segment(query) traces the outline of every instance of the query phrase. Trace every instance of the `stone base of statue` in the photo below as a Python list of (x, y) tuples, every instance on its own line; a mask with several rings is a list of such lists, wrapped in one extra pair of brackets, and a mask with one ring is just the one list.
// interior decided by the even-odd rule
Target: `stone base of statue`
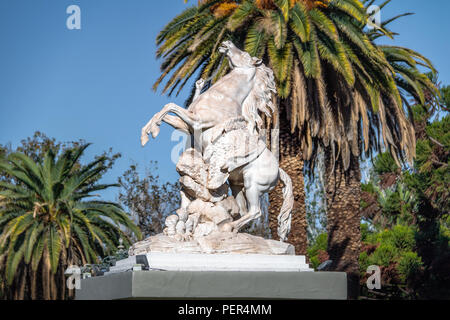
[(126, 259), (118, 261), (105, 275), (81, 280), (81, 288), (76, 293), (76, 300), (165, 299), (254, 299), (343, 300), (347, 298), (347, 279), (345, 273), (325, 272), (314, 272), (306, 262), (305, 257), (294, 255), (293, 246), (278, 241), (268, 240), (246, 234), (224, 233), (213, 233), (208, 236), (189, 241), (180, 241), (165, 235), (157, 235), (135, 244), (129, 251), (131, 255)]
[(345, 273), (323, 272), (279, 272), (257, 271), (212, 271), (208, 272), (188, 271), (130, 271), (81, 280), (81, 289), (76, 291), (76, 300), (113, 300), (132, 299), (136, 300), (153, 299), (222, 299), (227, 300), (266, 299), (270, 300), (283, 299), (312, 300), (347, 300), (347, 282)]
[[(265, 240), (245, 234), (230, 236), (231, 238), (250, 242), (248, 246), (238, 246), (235, 253), (220, 253), (220, 251), (233, 252), (232, 246), (226, 242), (226, 236), (221, 234), (225, 241), (226, 250), (214, 236), (217, 246), (203, 246), (197, 242), (173, 242), (172, 238), (161, 235), (150, 238), (131, 248), (137, 254), (116, 262), (104, 276), (94, 277), (81, 280), (81, 287), (76, 293), (76, 300), (165, 299), (254, 299), (343, 300), (347, 299), (347, 279), (345, 273), (327, 272), (314, 272), (306, 262), (305, 257), (294, 255), (290, 246), (277, 241)], [(259, 248), (255, 246), (253, 241), (259, 242)], [(254, 254), (255, 250), (266, 254)], [(208, 250), (214, 253), (201, 253)], [(160, 249), (164, 252), (151, 251)]]
[(111, 268), (107, 275), (115, 273), (131, 271), (136, 264), (142, 264), (143, 258), (149, 270), (168, 271), (191, 271), (214, 272), (226, 271), (283, 272), (314, 272), (306, 262), (305, 256), (285, 255), (238, 254), (204, 254), (182, 253), (169, 253), (151, 252), (144, 255), (133, 256), (117, 262), (115, 266)]
[(273, 255), (295, 255), (295, 249), (292, 245), (278, 241), (273, 240), (269, 240), (243, 233), (223, 232), (214, 232), (206, 236), (191, 239), (187, 241), (179, 241), (175, 238), (162, 234), (150, 237), (143, 241), (137, 243), (132, 246), (129, 251), (130, 256), (145, 254), (152, 252), (172, 253), (221, 254), (250, 254)]

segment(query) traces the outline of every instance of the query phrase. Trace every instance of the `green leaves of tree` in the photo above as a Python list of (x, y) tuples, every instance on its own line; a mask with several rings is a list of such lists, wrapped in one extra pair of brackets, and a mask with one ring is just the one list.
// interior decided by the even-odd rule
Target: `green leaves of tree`
[[(48, 282), (46, 270), (59, 280), (64, 278), (56, 275), (63, 273), (69, 263), (81, 265), (87, 262), (92, 262), (115, 248), (121, 238), (128, 244), (131, 240), (129, 235), (133, 234), (140, 239), (140, 232), (120, 206), (114, 203), (91, 200), (94, 191), (106, 189), (117, 185), (96, 183), (103, 172), (107, 171), (106, 157), (101, 157), (83, 166), (79, 161), (88, 145), (82, 145), (62, 152), (59, 156), (50, 148), (43, 159), (35, 161), (23, 153), (12, 153), (0, 161), (1, 174), (8, 173), (9, 181), (0, 181), (0, 244), (2, 248), (0, 256), (6, 257), (6, 268), (0, 268), (0, 272), (4, 272), (9, 285), (16, 281), (28, 281), (26, 277), (15, 281), (16, 275), (28, 271), (33, 274), (40, 270), (43, 274), (40, 280)], [(42, 290), (46, 291), (49, 286), (42, 285)], [(65, 283), (60, 283), (62, 289)], [(54, 298), (54, 292), (50, 296)]]

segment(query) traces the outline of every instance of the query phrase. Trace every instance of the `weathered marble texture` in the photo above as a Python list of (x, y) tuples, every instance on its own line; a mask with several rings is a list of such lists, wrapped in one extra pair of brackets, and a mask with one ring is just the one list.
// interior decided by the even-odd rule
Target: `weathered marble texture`
[(239, 49), (228, 40), (222, 44), (219, 51), (227, 57), (230, 63), (231, 71), (202, 93), (206, 81), (199, 81), (195, 84), (197, 89), (192, 103), (186, 110), (174, 104), (167, 104), (142, 130), (141, 140), (143, 145), (147, 144), (150, 132), (154, 138), (159, 134), (159, 126), (164, 122), (187, 133), (196, 139), (192, 146), (181, 155), (176, 167), (180, 177), (182, 203), (177, 213), (167, 217), (163, 234), (151, 237), (134, 245), (130, 250), (131, 255), (146, 252), (228, 253), (285, 255), (294, 254), (293, 247), (287, 244), (239, 233), (242, 228), (262, 215), (260, 197), (275, 188), (280, 180), (284, 185), (283, 192), (284, 201), (278, 220), (279, 224), (278, 233), (282, 241), (286, 241), (290, 228), (293, 203), (292, 183), (290, 177), (280, 168), (276, 157), (266, 146), (265, 140), (261, 139), (264, 122), (259, 114), (264, 113), (269, 117), (276, 110), (272, 97), (276, 90), (273, 72), (258, 59)]
[(223, 232), (213, 232), (212, 234), (188, 241), (180, 242), (176, 238), (164, 235), (157, 235), (135, 244), (129, 250), (129, 255), (132, 256), (151, 252), (172, 253), (186, 253), (229, 254), (255, 254), (278, 255), (295, 255), (295, 250), (292, 245), (278, 241), (273, 240), (269, 240), (243, 233)]
[[(185, 132), (196, 140), (193, 144), (198, 151), (191, 150), (183, 155), (177, 169), (181, 176), (180, 182), (183, 186), (183, 193), (191, 200), (201, 199), (206, 202), (216, 203), (224, 199), (226, 184), (230, 186), (238, 202), (241, 216), (230, 224), (232, 231), (238, 232), (253, 220), (258, 219), (261, 215), (260, 197), (274, 189), (280, 180), (284, 184), (283, 195), (284, 200), (278, 219), (278, 234), (281, 240), (285, 241), (290, 231), (291, 215), (293, 204), (292, 182), (289, 176), (280, 168), (276, 157), (259, 137), (263, 135), (264, 123), (260, 115), (264, 113), (269, 119), (276, 110), (273, 97), (276, 92), (275, 78), (272, 70), (264, 65), (261, 60), (237, 48), (231, 41), (224, 41), (218, 51), (226, 56), (230, 64), (230, 72), (214, 83), (206, 91), (201, 92), (206, 81), (197, 81), (196, 86), (196, 93), (190, 106), (186, 109), (171, 103), (163, 107), (142, 129), (141, 140), (143, 146), (147, 143), (149, 134), (156, 138), (160, 131), (161, 122), (165, 122), (177, 129)], [(182, 204), (183, 210), (188, 205)], [(180, 223), (179, 231), (183, 229)]]

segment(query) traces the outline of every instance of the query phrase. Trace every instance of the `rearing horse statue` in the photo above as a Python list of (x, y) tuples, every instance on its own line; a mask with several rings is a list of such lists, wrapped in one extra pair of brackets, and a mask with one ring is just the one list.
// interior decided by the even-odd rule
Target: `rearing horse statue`
[[(192, 104), (186, 109), (171, 103), (167, 104), (161, 111), (156, 114), (142, 130), (141, 140), (143, 147), (149, 141), (148, 134), (156, 138), (160, 130), (159, 126), (164, 122), (190, 135), (200, 132), (202, 150), (206, 150), (222, 131), (216, 129), (226, 122), (241, 118), (245, 121), (249, 136), (253, 137), (258, 136), (263, 127), (263, 122), (259, 113), (263, 112), (270, 117), (275, 108), (272, 102), (272, 95), (276, 92), (273, 72), (258, 59), (239, 49), (231, 41), (225, 41), (219, 49), (221, 53), (226, 55), (230, 63), (231, 71), (219, 80), (204, 93), (200, 93), (201, 83), (198, 83), (197, 92)], [(232, 223), (232, 229), (235, 233), (251, 221), (261, 216), (260, 197), (264, 194), (274, 189), (280, 178), (284, 185), (283, 192), (284, 200), (278, 220), (278, 234), (281, 241), (285, 241), (290, 231), (291, 215), (293, 204), (292, 183), (290, 177), (279, 167), (277, 159), (268, 148), (264, 145), (261, 151), (254, 157), (238, 166), (228, 166), (225, 177), (239, 206), (241, 218)], [(221, 185), (207, 185), (211, 190)]]

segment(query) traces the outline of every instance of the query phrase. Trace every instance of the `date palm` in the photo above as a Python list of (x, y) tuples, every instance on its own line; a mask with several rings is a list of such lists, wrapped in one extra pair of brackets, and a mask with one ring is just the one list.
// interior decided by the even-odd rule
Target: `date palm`
[(79, 160), (88, 145), (64, 151), (57, 159), (51, 148), (41, 161), (35, 162), (23, 153), (12, 153), (0, 163), (0, 170), (11, 177), (10, 181), (0, 182), (0, 257), (3, 275), (8, 285), (14, 287), (15, 298), (20, 299), (28, 297), (34, 299), (64, 299), (66, 291), (64, 272), (68, 266), (97, 262), (100, 257), (115, 249), (121, 237), (126, 242), (130, 242), (126, 228), (140, 238), (140, 232), (127, 215), (117, 204), (98, 200), (91, 200), (95, 192), (107, 189), (116, 185), (98, 183), (99, 174), (105, 170), (105, 158), (101, 157), (86, 165), (80, 165)]
[[(155, 84), (155, 89), (167, 78), (162, 92), (171, 94), (177, 89), (178, 94), (192, 76), (208, 79), (212, 83), (228, 71), (228, 62), (220, 57), (216, 50), (222, 41), (231, 40), (253, 55), (263, 59), (274, 71), (277, 83), (280, 111), (279, 119), (280, 137), (280, 165), (293, 179), (296, 199), (291, 241), (296, 245), (298, 253), (304, 254), (306, 250), (306, 225), (303, 180), (303, 160), (313, 167), (316, 154), (322, 148), (326, 148), (332, 156), (331, 173), (337, 160), (342, 161), (344, 171), (350, 168), (352, 157), (358, 158), (363, 151), (368, 154), (381, 148), (382, 142), (397, 156), (413, 159), (413, 136), (401, 107), (402, 100), (394, 78), (394, 71), (382, 52), (363, 31), (367, 18), (363, 4), (357, 0), (268, 0), (216, 1), (200, 1), (199, 6), (191, 7), (175, 18), (162, 30), (157, 39), (158, 49), (157, 56), (164, 58), (161, 68), (162, 74)], [(282, 202), (272, 193), (270, 212), (275, 213)], [(276, 224), (271, 213), (272, 229)], [(379, 138), (379, 131), (383, 139)]]
[[(349, 166), (340, 159), (336, 162), (333, 151), (325, 147), (327, 206), (328, 251), (333, 263), (332, 268), (338, 270), (356, 270), (348, 274), (350, 281), (351, 296), (356, 297), (358, 292), (358, 284), (357, 261), (359, 256), (360, 222), (360, 215), (359, 206), (361, 199), (360, 169), (357, 154), (352, 152)], [(363, 128), (369, 127), (378, 128), (383, 133), (384, 144), (393, 156), (400, 167), (399, 158), (411, 161), (411, 157), (415, 155), (415, 140), (413, 126), (403, 122), (403, 131), (407, 133), (406, 138), (403, 142), (396, 128), (396, 122), (399, 118), (405, 122), (404, 116), (391, 117), (394, 112), (403, 112), (403, 106), (409, 108), (408, 99), (412, 97), (418, 103), (434, 100), (438, 94), (436, 88), (426, 75), (419, 71), (418, 66), (422, 66), (434, 73), (435, 69), (429, 60), (413, 50), (396, 46), (377, 45), (389, 64), (402, 102), (396, 102), (397, 109), (392, 109), (392, 105), (386, 98), (385, 94), (380, 95), (380, 104), (378, 108), (377, 119), (360, 112), (362, 124), (367, 123)], [(384, 21), (380, 27), (367, 32), (368, 38), (372, 41), (387, 35), (393, 36), (396, 34), (387, 29), (388, 24), (403, 16), (410, 15), (406, 13)], [(373, 133), (363, 129), (363, 137), (359, 137), (361, 141), (367, 141)], [(353, 103), (364, 103), (358, 101), (361, 97), (356, 93)], [(389, 145), (389, 140), (401, 142), (398, 146), (394, 144)], [(364, 5), (369, 6), (375, 1), (366, 1)], [(372, 120), (379, 121), (379, 125), (370, 121)], [(386, 0), (380, 8), (390, 2)], [(376, 150), (382, 150), (379, 146)], [(402, 149), (405, 153), (400, 152)]]

